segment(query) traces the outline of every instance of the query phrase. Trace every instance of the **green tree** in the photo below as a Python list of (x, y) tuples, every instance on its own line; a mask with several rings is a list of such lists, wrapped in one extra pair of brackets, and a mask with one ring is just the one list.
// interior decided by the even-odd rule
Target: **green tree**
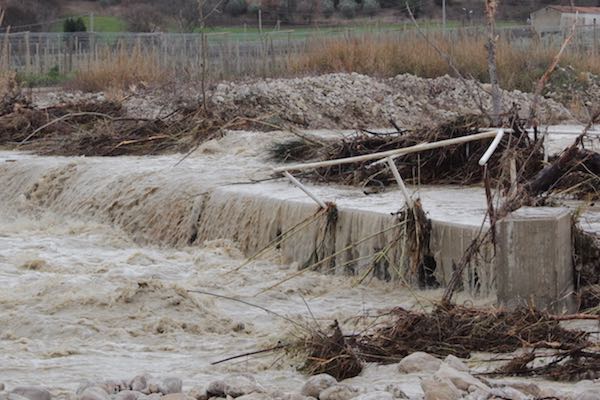
[(335, 8), (334, 4), (332, 0), (323, 0), (321, 3), (321, 11), (324, 17), (328, 18), (332, 16), (335, 10)]
[(83, 32), (87, 31), (87, 29), (85, 23), (81, 17), (80, 17), (76, 19), (72, 18), (68, 18), (64, 21), (63, 26), (63, 31), (66, 32)]
[(363, 0), (363, 7), (362, 9), (364, 13), (370, 16), (371, 16), (375, 15), (380, 8), (380, 6), (377, 0)]
[(228, 15), (233, 16), (238, 16), (243, 14), (246, 13), (248, 7), (246, 1), (244, 0), (229, 0), (226, 5), (225, 7), (225, 11)]
[(339, 5), (339, 9), (342, 14), (344, 17), (349, 19), (354, 18), (357, 8), (357, 3), (353, 0), (342, 0)]

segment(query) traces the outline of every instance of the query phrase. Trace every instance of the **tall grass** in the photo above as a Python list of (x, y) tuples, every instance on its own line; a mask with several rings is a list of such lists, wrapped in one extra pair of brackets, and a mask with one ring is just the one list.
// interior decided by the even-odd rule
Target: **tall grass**
[(161, 66), (159, 51), (143, 49), (137, 45), (133, 49), (118, 45), (117, 50), (105, 48), (97, 53), (94, 58), (78, 69), (68, 83), (69, 87), (85, 91), (99, 91), (109, 89), (127, 89), (134, 85), (156, 85), (167, 81), (172, 77), (172, 73)]
[[(231, 68), (237, 63), (233, 60), (212, 59), (208, 66), (208, 79), (213, 82), (221, 79), (283, 77), (311, 75), (338, 72), (356, 72), (374, 76), (389, 77), (404, 73), (430, 78), (454, 74), (448, 63), (432, 46), (431, 42), (452, 58), (463, 76), (487, 82), (489, 78), (485, 47), (486, 37), (480, 34), (456, 33), (446, 36), (439, 32), (429, 32), (426, 39), (413, 32), (363, 33), (335, 37), (321, 36), (308, 39), (302, 50), (285, 55), (267, 55), (256, 59), (250, 54), (239, 69)], [(200, 75), (201, 59), (178, 52), (176, 60), (162, 51), (158, 46), (130, 46), (104, 47), (86, 61), (78, 65), (70, 83), (71, 87), (87, 91), (96, 91), (108, 89), (126, 89), (135, 84), (157, 85), (169, 80), (197, 79)], [(560, 43), (550, 44), (534, 39), (520, 39), (512, 42), (502, 37), (498, 42), (497, 51), (498, 72), (501, 86), (509, 90), (531, 91), (554, 57)], [(561, 65), (569, 65), (579, 74), (589, 73), (600, 74), (600, 52), (572, 45), (561, 60)]]
[[(428, 40), (453, 59), (461, 74), (486, 83), (489, 79), (485, 45), (486, 39), (482, 36), (454, 35), (450, 38), (438, 33), (430, 33), (427, 40), (417, 35), (367, 35), (313, 40), (308, 43), (306, 52), (295, 56), (289, 64), (290, 72), (297, 74), (316, 74), (338, 72), (355, 72), (377, 76), (388, 77), (404, 73), (408, 73), (427, 78), (435, 78), (446, 74), (453, 75), (450, 66), (427, 41)], [(498, 69), (502, 88), (513, 90), (531, 91), (535, 83), (541, 76), (556, 54), (557, 48), (534, 40), (512, 42), (501, 38), (498, 43)], [(596, 53), (573, 50), (563, 57), (561, 64), (569, 65), (579, 72), (600, 73), (600, 57)]]

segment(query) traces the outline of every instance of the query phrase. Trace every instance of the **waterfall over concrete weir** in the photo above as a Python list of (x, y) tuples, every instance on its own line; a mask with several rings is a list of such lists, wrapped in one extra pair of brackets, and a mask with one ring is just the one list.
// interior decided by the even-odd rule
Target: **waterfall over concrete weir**
[[(367, 196), (358, 189), (335, 186), (310, 185), (320, 198), (337, 205), (336, 213), (319, 212), (316, 204), (298, 189), (284, 180), (272, 180), (270, 172), (274, 164), (264, 158), (266, 146), (284, 135), (243, 132), (234, 132), (219, 140), (206, 143), (196, 152), (179, 164), (180, 156), (93, 158), (38, 157), (19, 153), (0, 153), (0, 201), (4, 207), (30, 212), (50, 210), (59, 214), (118, 226), (137, 242), (175, 247), (200, 244), (208, 240), (229, 239), (235, 240), (248, 257), (270, 245), (278, 249), (281, 263), (295, 263), (298, 268), (317, 265), (321, 272), (364, 276), (372, 275), (385, 280), (404, 280), (408, 266), (405, 242), (405, 225), (396, 213), (403, 207), (403, 198), (396, 189)], [(453, 263), (457, 262), (481, 226), (486, 208), (484, 192), (478, 188), (450, 187), (420, 187), (418, 195), (431, 221), (430, 260), (436, 281), (443, 286), (450, 280)], [(484, 255), (465, 271), (463, 286), (487, 295), (494, 291), (495, 274)]]

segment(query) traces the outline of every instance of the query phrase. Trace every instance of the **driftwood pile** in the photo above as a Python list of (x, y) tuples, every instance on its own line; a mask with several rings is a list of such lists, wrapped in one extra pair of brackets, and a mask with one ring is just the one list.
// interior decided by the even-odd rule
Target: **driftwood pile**
[[(276, 144), (271, 148), (271, 157), (279, 161), (303, 161), (311, 159), (335, 159), (369, 154), (407, 147), (426, 142), (432, 142), (466, 136), (474, 134), (487, 125), (486, 119), (478, 115), (465, 115), (443, 124), (434, 129), (421, 129), (413, 131), (399, 131), (392, 133), (380, 133), (363, 131), (342, 140), (331, 141), (325, 140), (307, 140), (300, 138)], [(395, 159), (396, 165), (405, 182), (411, 184), (467, 184), (480, 183), (483, 177), (482, 170), (477, 163), (489, 146), (490, 141), (482, 140), (404, 155)], [(385, 165), (371, 166), (372, 162), (368, 161), (316, 169), (310, 177), (318, 181), (367, 186), (385, 186), (395, 184), (395, 180)], [(541, 148), (534, 151), (534, 145), (518, 124), (514, 124), (517, 129), (511, 136), (504, 139), (499, 150), (504, 150), (510, 146), (519, 166), (523, 166), (527, 170), (539, 171), (543, 155)], [(489, 163), (492, 175), (499, 176), (504, 160), (502, 156), (505, 151), (497, 151), (492, 157)]]
[[(518, 350), (527, 349), (526, 356), (518, 356), (495, 372), (501, 375), (541, 375), (563, 380), (577, 379), (580, 374), (591, 368), (600, 371), (600, 354), (593, 351), (586, 332), (566, 329), (560, 325), (561, 320), (580, 317), (576, 316), (557, 316), (527, 308), (510, 311), (498, 309), (480, 309), (451, 305), (439, 305), (430, 312), (411, 311), (400, 308), (393, 310), (385, 321), (369, 332), (356, 335), (344, 335), (336, 321), (329, 332), (315, 331), (302, 342), (307, 354), (303, 368), (308, 374), (327, 373), (339, 379), (356, 376), (361, 372), (364, 362), (393, 363), (414, 352), (421, 351), (442, 357), (450, 354), (467, 359), (473, 352), (512, 353)], [(555, 359), (541, 367), (527, 367), (538, 357), (534, 351), (557, 350)]]
[(12, 149), (29, 150), (41, 155), (92, 156), (146, 155), (188, 151), (201, 143), (214, 137), (224, 129), (241, 129), (251, 127), (255, 122), (240, 118), (234, 118), (227, 120), (199, 106), (192, 108), (180, 108), (163, 118), (132, 118), (127, 116), (120, 102), (112, 101), (80, 101), (42, 108), (35, 107), (21, 97), (5, 96), (0, 108), (0, 146)]
[[(327, 160), (357, 156), (407, 147), (422, 143), (449, 139), (475, 134), (487, 125), (486, 119), (478, 115), (466, 115), (441, 125), (436, 128), (411, 131), (398, 130), (394, 133), (380, 133), (363, 131), (342, 140), (330, 140), (301, 137), (274, 144), (270, 150), (271, 159), (284, 162), (299, 162), (311, 160)], [(400, 174), (407, 184), (456, 184), (465, 185), (482, 183), (484, 170), (477, 163), (489, 146), (491, 139), (454, 145), (418, 153), (409, 154), (396, 158), (395, 162)], [(511, 123), (512, 132), (504, 137), (497, 150), (488, 162), (488, 174), (493, 180), (492, 184), (507, 189), (511, 186), (509, 166), (513, 159), (518, 175), (518, 183), (525, 184), (534, 179), (544, 169), (542, 145), (528, 136), (523, 127), (523, 121), (514, 118)], [(536, 186), (530, 189), (537, 194), (550, 193), (568, 195), (579, 199), (600, 200), (600, 154), (578, 147), (555, 171), (536, 181)], [(373, 165), (371, 161), (362, 162), (319, 168), (304, 175), (317, 182), (331, 182), (357, 186), (381, 188), (395, 184), (394, 178), (385, 164)], [(554, 165), (556, 157), (549, 162)]]

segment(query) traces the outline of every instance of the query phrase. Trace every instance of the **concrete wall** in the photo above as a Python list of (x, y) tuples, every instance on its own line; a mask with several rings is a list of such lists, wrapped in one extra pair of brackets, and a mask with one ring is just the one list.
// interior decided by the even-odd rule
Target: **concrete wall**
[(571, 242), (571, 215), (569, 209), (542, 207), (524, 207), (512, 213), (497, 224), (497, 248), (496, 260), (498, 296), (499, 303), (505, 306), (512, 307), (533, 305), (540, 309), (547, 309), (554, 312), (573, 311), (575, 306), (573, 294), (574, 288)]
[(532, 24), (537, 33), (541, 34), (560, 31), (561, 19), (561, 13), (558, 11), (547, 7), (532, 13), (531, 16)]
[(586, 14), (564, 13), (549, 7), (531, 13), (532, 25), (538, 34), (554, 33), (569, 30), (577, 19), (577, 27), (592, 27), (596, 24), (600, 24), (600, 14)]
[[(299, 267), (308, 266), (320, 260), (327, 259), (320, 267), (321, 272), (361, 276), (371, 274), (381, 279), (398, 281), (415, 285), (412, 262), (406, 255), (410, 253), (402, 239), (405, 234), (404, 226), (396, 226), (401, 222), (397, 217), (384, 212), (376, 212), (340, 207), (334, 224), (327, 228), (325, 214), (278, 246), (282, 263), (296, 263)], [(278, 235), (311, 218), (319, 209), (312, 201), (297, 201), (274, 198), (267, 193), (250, 193), (239, 191), (239, 187), (222, 187), (212, 192), (206, 200), (204, 211), (198, 222), (198, 241), (223, 238), (236, 240), (246, 254), (251, 255), (276, 239)], [(435, 276), (442, 286), (446, 285), (452, 274), (452, 264), (459, 262), (462, 255), (477, 233), (479, 227), (441, 222), (433, 220), (430, 248), (437, 265)], [(495, 292), (493, 265), (477, 260), (465, 270), (462, 288), (470, 292), (487, 296)], [(378, 257), (376, 253), (388, 248), (384, 257)]]

